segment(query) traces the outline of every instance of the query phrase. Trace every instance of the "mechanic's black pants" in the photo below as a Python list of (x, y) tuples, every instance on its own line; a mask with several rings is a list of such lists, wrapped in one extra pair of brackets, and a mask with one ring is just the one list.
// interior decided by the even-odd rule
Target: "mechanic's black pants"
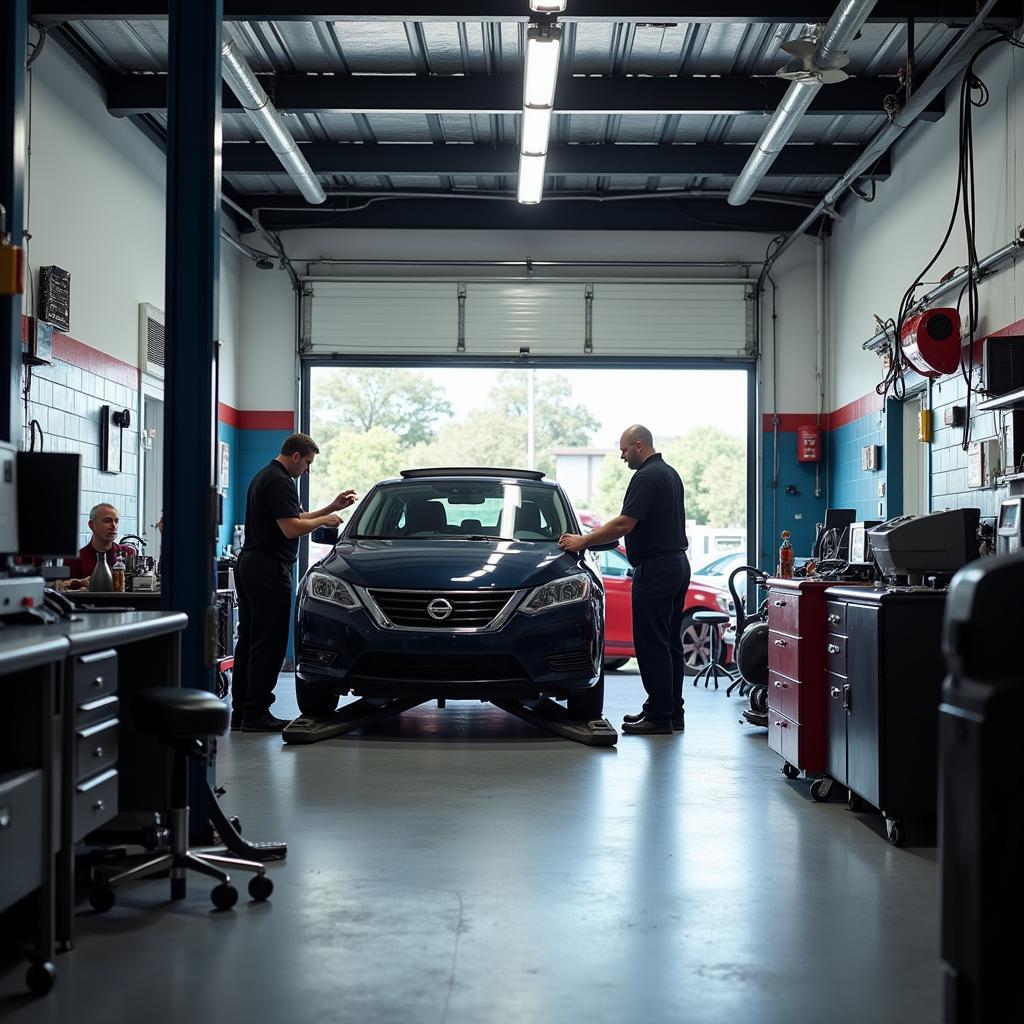
[(287, 650), (292, 602), (292, 567), (275, 557), (256, 551), (243, 551), (239, 558), (235, 573), (238, 596), (239, 623), (232, 680), (232, 710), (247, 719), (255, 719), (266, 713), (275, 700), (274, 690)]
[(682, 712), (684, 702), (682, 694), (685, 669), (681, 633), (683, 608), (690, 578), (690, 566), (685, 553), (654, 556), (635, 569), (632, 585), (632, 607), (634, 647), (643, 684), (647, 694), (643, 711), (651, 720), (666, 724), (673, 715)]

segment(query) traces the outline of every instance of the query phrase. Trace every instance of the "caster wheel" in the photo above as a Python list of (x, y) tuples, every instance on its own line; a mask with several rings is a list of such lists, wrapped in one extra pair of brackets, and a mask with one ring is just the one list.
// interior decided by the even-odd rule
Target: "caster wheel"
[(251, 898), (255, 901), (263, 901), (269, 898), (273, 891), (274, 886), (272, 880), (265, 875), (254, 875), (250, 880), (248, 884), (248, 891)]
[(97, 885), (90, 890), (89, 897), (90, 906), (98, 913), (104, 913), (110, 910), (114, 905), (117, 898), (114, 891), (111, 887), (104, 885)]
[(788, 762), (784, 762), (782, 770), (787, 779), (796, 779), (800, 773), (800, 769)]
[(230, 884), (222, 883), (214, 888), (211, 893), (211, 899), (215, 907), (219, 910), (228, 910), (235, 906), (238, 899), (238, 891)]
[(863, 801), (858, 795), (851, 791), (848, 791), (847, 801), (849, 810), (853, 812), (860, 812), (863, 808)]
[(818, 779), (810, 786), (810, 797), (816, 802), (826, 802), (829, 798), (831, 790), (831, 780)]
[(886, 819), (886, 828), (888, 841), (895, 847), (902, 847), (906, 841), (906, 828), (903, 822), (897, 819)]
[(155, 851), (168, 845), (169, 839), (169, 831), (165, 826), (152, 825), (146, 827), (142, 833), (143, 847), (151, 851)]
[(56, 969), (52, 962), (46, 961), (32, 964), (26, 972), (26, 985), (34, 995), (45, 995), (52, 989), (56, 981)]

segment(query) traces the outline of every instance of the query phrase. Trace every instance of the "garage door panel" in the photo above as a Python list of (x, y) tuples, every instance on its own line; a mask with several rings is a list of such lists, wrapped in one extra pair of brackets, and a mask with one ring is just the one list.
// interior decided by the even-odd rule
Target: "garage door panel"
[(309, 342), (312, 350), (326, 353), (414, 355), (454, 351), (458, 337), (458, 285), (454, 282), (359, 282), (316, 282), (313, 287), (309, 325)]
[(461, 336), (468, 356), (514, 357), (527, 345), (533, 357), (583, 357), (588, 351), (599, 357), (742, 358), (753, 352), (751, 284), (747, 282), (715, 281), (681, 283), (506, 281), (423, 281), (405, 280), (313, 281), (304, 309), (306, 352), (312, 355), (426, 356), (455, 354)]
[(532, 354), (555, 355), (580, 355), (584, 349), (586, 302), (585, 287), (581, 284), (528, 283), (521, 285), (498, 283), (468, 283), (466, 290), (466, 351), (473, 354), (518, 355), (522, 346), (529, 346)]
[(595, 355), (637, 355), (737, 357), (747, 353), (750, 329), (745, 286), (741, 284), (598, 284), (594, 286), (593, 315), (593, 341)]

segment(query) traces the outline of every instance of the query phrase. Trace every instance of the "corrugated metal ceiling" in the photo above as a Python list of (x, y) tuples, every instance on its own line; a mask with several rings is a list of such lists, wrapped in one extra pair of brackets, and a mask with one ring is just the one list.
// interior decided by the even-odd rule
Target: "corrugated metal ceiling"
[[(297, 21), (229, 21), (223, 28), (258, 73), (281, 75), (379, 76), (382, 82), (397, 76), (466, 76), (469, 95), (473, 76), (521, 76), (525, 23)], [(577, 76), (649, 76), (671, 82), (673, 76), (773, 76), (788, 58), (779, 46), (806, 33), (805, 26), (790, 24), (645, 24), (587, 21), (565, 24), (561, 74)], [(515, 147), (519, 120), (514, 113), (333, 112), (282, 113), (299, 143), (433, 144)], [(553, 117), (552, 144), (585, 150), (590, 146), (750, 146), (761, 136), (769, 110), (762, 114), (563, 113)], [(162, 74), (167, 66), (167, 23), (163, 21), (82, 21), (65, 25), (109, 75)], [(514, 190), (515, 175), (417, 174), (404, 162), (395, 174), (321, 173), (328, 190)], [(604, 192), (701, 189), (728, 190), (734, 176), (681, 174), (640, 175), (624, 170), (615, 173), (550, 175), (545, 191)], [(869, 22), (851, 48), (848, 70), (854, 76), (889, 79), (893, 93), (898, 89), (897, 73), (906, 60), (907, 25)], [(884, 124), (886, 115), (880, 112), (807, 116), (797, 128), (790, 145), (860, 146)], [(959, 31), (939, 23), (918, 24), (915, 39), (917, 75), (925, 75)], [(225, 182), (240, 194), (297, 195), (295, 187), (284, 174), (262, 172), (225, 172)], [(818, 198), (839, 175), (815, 177), (772, 175), (762, 182), (760, 192)], [(227, 146), (262, 146), (250, 120), (240, 113), (224, 112), (222, 133)], [(148, 115), (149, 123), (165, 131), (166, 114), (159, 110)], [(706, 83), (713, 96), (715, 78)]]

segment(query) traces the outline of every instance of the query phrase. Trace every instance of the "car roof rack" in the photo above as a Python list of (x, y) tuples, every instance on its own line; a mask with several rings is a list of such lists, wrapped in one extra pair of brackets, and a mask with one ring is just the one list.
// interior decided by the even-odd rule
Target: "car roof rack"
[(542, 480), (545, 475), (543, 471), (519, 469), (476, 467), (440, 467), (436, 468), (406, 469), (400, 472), (401, 478), (410, 479), (451, 476), (470, 477), (488, 477), (511, 478), (534, 480)]

